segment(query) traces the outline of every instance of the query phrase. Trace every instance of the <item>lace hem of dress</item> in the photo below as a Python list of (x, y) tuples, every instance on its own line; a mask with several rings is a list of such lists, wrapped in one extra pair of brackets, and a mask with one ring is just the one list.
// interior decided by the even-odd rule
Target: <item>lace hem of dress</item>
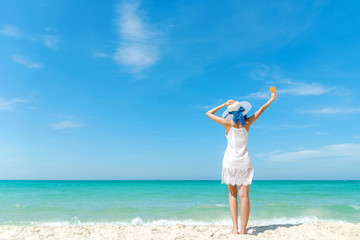
[(233, 168), (229, 168), (223, 167), (222, 172), (222, 179), (221, 183), (224, 184), (238, 185), (238, 186), (242, 185), (246, 186), (252, 183), (253, 176), (254, 170), (253, 168), (241, 169)]

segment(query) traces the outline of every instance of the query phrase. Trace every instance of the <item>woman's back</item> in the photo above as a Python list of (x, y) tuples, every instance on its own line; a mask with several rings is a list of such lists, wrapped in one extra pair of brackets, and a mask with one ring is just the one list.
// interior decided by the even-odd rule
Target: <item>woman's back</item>
[(230, 144), (235, 148), (242, 148), (242, 147), (247, 145), (248, 135), (248, 133), (244, 126), (240, 128), (231, 127), (231, 128), (226, 136), (229, 144)]
[(228, 143), (224, 156), (223, 163), (223, 167), (234, 167), (242, 169), (252, 168), (252, 165), (250, 156), (247, 145), (248, 136), (248, 132), (244, 127), (240, 128), (231, 127), (227, 135), (226, 135)]

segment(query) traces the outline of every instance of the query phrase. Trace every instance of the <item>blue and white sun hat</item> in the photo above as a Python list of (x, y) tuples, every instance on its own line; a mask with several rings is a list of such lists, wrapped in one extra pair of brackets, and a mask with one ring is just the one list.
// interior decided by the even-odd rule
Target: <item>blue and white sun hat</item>
[(238, 123), (239, 122), (243, 127), (245, 121), (244, 116), (250, 111), (252, 107), (250, 103), (246, 101), (242, 101), (242, 102), (235, 101), (235, 102), (228, 106), (227, 108), (228, 109), (223, 112), (222, 117), (228, 120), (232, 120), (236, 123)]

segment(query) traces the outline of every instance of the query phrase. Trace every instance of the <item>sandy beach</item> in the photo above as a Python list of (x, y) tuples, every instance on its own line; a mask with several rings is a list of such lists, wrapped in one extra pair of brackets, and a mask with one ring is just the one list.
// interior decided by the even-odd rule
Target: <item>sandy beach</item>
[(278, 225), (258, 226), (248, 227), (248, 235), (233, 235), (227, 234), (231, 227), (227, 226), (205, 225), (164, 225), (160, 226), (152, 225), (145, 226), (129, 225), (89, 225), (67, 226), (12, 226), (8, 225), (0, 226), (0, 239), (74, 239), (156, 239), (250, 239), (278, 239), (299, 239), (304, 240), (308, 239), (345, 240), (356, 240), (360, 239), (360, 223), (356, 224), (348, 223), (320, 223), (316, 222), (311, 224), (292, 224)]

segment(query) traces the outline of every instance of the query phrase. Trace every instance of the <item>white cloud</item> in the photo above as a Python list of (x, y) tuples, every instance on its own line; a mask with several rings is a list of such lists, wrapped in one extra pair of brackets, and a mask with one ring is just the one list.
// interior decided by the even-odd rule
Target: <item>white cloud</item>
[(117, 21), (118, 27), (118, 29), (124, 39), (128, 40), (133, 41), (147, 40), (149, 37), (149, 31), (141, 18), (140, 13), (138, 9), (139, 7), (139, 3), (125, 3), (118, 7), (117, 11), (120, 16), (119, 17)]
[(298, 151), (286, 152), (276, 152), (256, 154), (256, 156), (265, 158), (265, 160), (273, 162), (299, 162), (310, 163), (317, 160), (338, 161), (344, 162), (345, 161), (360, 161), (360, 144), (336, 144), (334, 145), (326, 145), (318, 148), (312, 149), (307, 149)]
[(256, 125), (252, 126), (252, 128), (268, 130), (275, 131), (282, 130), (297, 129), (301, 129), (310, 128), (316, 126), (316, 124), (281, 124), (277, 125)]
[(263, 78), (267, 73), (269, 69), (266, 65), (265, 66), (264, 64), (262, 69), (257, 69), (250, 71), (250, 76), (255, 80), (259, 80)]
[(315, 134), (319, 136), (323, 136), (330, 135), (330, 133), (328, 132), (316, 132)]
[(41, 37), (40, 38), (45, 46), (51, 49), (58, 49), (58, 44), (60, 40), (60, 38), (58, 36), (46, 34), (47, 35), (41, 35)]
[(267, 75), (272, 75), (279, 70), (277, 66), (269, 66), (265, 64), (261, 63), (248, 63), (246, 64), (241, 64), (237, 66), (239, 67), (252, 68), (248, 71), (248, 75), (254, 80), (263, 80), (263, 78), (269, 76)]
[(302, 110), (297, 110), (298, 112), (306, 114), (347, 114), (360, 113), (360, 107), (356, 108), (354, 107), (346, 108), (348, 107), (343, 108), (337, 107), (325, 107), (323, 108), (316, 109)]
[(328, 86), (315, 82), (309, 83), (291, 80), (292, 79), (282, 77), (280, 72), (280, 68), (275, 65), (267, 65), (260, 63), (252, 63), (248, 64), (243, 64), (239, 67), (248, 67), (252, 68), (247, 72), (253, 80), (265, 80), (268, 85), (268, 89), (261, 91), (252, 93), (243, 97), (253, 99), (268, 99), (270, 96), (270, 92), (269, 90), (270, 86), (275, 85), (277, 88), (277, 94), (286, 94), (296, 96), (322, 95), (335, 90), (337, 95), (347, 95), (351, 93), (348, 90), (343, 88), (338, 88), (334, 86)]
[(270, 91), (265, 91), (267, 92), (257, 92), (251, 93), (245, 96), (240, 97), (238, 98), (251, 99), (269, 99), (271, 94), (270, 95)]
[(107, 54), (102, 52), (96, 51), (93, 53), (94, 58), (95, 57), (103, 58), (107, 58), (110, 56)]
[(288, 94), (297, 96), (308, 95), (321, 95), (334, 90), (337, 88), (335, 87), (328, 87), (318, 83), (310, 83), (298, 82), (287, 80), (289, 81), (282, 82), (286, 85), (284, 86), (286, 87), (277, 89), (277, 93), (282, 94)]
[(24, 35), (23, 34), (21, 30), (20, 30), (16, 27), (12, 25), (8, 25), (10, 24), (6, 25), (3, 25), (1, 29), (0, 30), (0, 34), (11, 37), (20, 38)]
[(115, 54), (115, 60), (123, 65), (127, 66), (134, 67), (135, 72), (137, 72), (155, 63), (156, 61), (156, 54), (157, 54), (155, 49), (144, 44), (133, 43), (129, 44), (125, 43), (119, 48), (118, 48)]
[(192, 105), (190, 106), (194, 109), (205, 110), (209, 110), (215, 107), (211, 105), (202, 105), (198, 104), (196, 105)]
[(117, 29), (121, 38), (114, 55), (114, 58), (116, 62), (124, 66), (129, 67), (132, 73), (137, 73), (150, 66), (156, 63), (158, 59), (158, 50), (153, 37), (154, 35), (150, 28), (148, 23), (144, 19), (139, 9), (139, 3), (125, 3), (117, 7), (117, 12), (119, 15), (116, 21), (117, 25)]
[(57, 129), (58, 130), (63, 129), (76, 128), (83, 127), (83, 124), (77, 122), (69, 121), (62, 121), (60, 122), (54, 123), (51, 125), (53, 129)]
[(306, 124), (302, 125), (290, 124), (280, 124), (280, 127), (288, 129), (299, 129), (310, 128), (314, 126), (316, 125), (314, 124)]
[(0, 29), (0, 34), (7, 36), (16, 38), (20, 38), (24, 37), (24, 38), (33, 42), (41, 42), (46, 47), (52, 49), (58, 49), (58, 44), (60, 40), (60, 37), (55, 35), (47, 34), (33, 34), (25, 33), (17, 27), (13, 25), (7, 24), (8, 25), (3, 25)]
[(258, 62), (254, 62), (250, 63), (245, 63), (237, 65), (237, 67), (243, 68), (247, 69), (247, 75), (253, 80), (269, 80), (269, 78), (273, 78), (279, 75), (280, 69), (277, 65), (268, 65)]
[(256, 156), (262, 158), (266, 158), (270, 156), (274, 155), (282, 151), (280, 150), (274, 150), (268, 153), (259, 153), (255, 154)]
[(7, 100), (3, 98), (0, 98), (0, 110), (11, 111), (12, 111), (16, 104), (20, 103), (31, 102), (33, 99), (34, 95), (32, 95), (28, 98), (14, 98)]
[(58, 115), (59, 118), (66, 119), (79, 119), (79, 117), (78, 116), (70, 115), (63, 115), (62, 114)]
[[(277, 88), (276, 93), (279, 94), (287, 94), (295, 96), (316, 95), (321, 95), (334, 90), (337, 88), (335, 87), (329, 87), (322, 85), (318, 83), (306, 83), (291, 81), (285, 81), (283, 82), (279, 82)], [(267, 91), (262, 91), (251, 93), (243, 97), (243, 98), (254, 99), (266, 99), (270, 98), (270, 90), (265, 90)]]
[(26, 66), (26, 67), (31, 68), (40, 68), (44, 67), (44, 64), (37, 62), (33, 62), (24, 58), (23, 56), (17, 55), (12, 55), (11, 58), (16, 62)]

